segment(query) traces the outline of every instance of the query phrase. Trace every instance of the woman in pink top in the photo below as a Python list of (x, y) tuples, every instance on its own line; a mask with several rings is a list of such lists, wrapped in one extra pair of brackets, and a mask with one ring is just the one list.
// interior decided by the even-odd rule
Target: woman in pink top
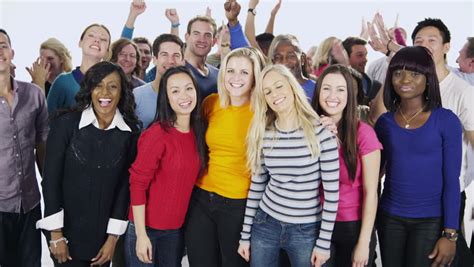
[(331, 243), (331, 257), (324, 266), (371, 266), (373, 261), (375, 249), (375, 237), (373, 229), (377, 208), (377, 193), (380, 159), (380, 151), (383, 147), (378, 140), (374, 131), (369, 125), (359, 120), (357, 108), (357, 84), (347, 67), (340, 65), (331, 65), (321, 75), (311, 104), (318, 114), (329, 116), (334, 120), (338, 127), (340, 170), (339, 205)]

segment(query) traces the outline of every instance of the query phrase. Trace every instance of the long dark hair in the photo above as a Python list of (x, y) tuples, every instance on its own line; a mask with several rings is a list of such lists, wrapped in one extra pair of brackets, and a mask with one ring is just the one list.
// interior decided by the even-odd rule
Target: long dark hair
[(83, 111), (91, 105), (92, 98), (91, 97), (92, 92), (99, 83), (107, 76), (112, 73), (116, 72), (120, 75), (121, 91), (121, 95), (117, 107), (123, 116), (124, 120), (134, 130), (137, 126), (141, 128), (141, 123), (135, 113), (135, 100), (131, 88), (131, 86), (126, 76), (121, 67), (113, 63), (106, 61), (102, 61), (92, 66), (85, 74), (83, 81), (81, 82), (80, 89), (75, 98), (76, 104), (72, 109), (72, 111)]
[(384, 104), (389, 111), (395, 112), (399, 106), (401, 100), (399, 95), (395, 91), (392, 82), (393, 73), (398, 70), (402, 70), (403, 69), (423, 74), (426, 78), (426, 88), (423, 94), (426, 103), (424, 111), (428, 111), (442, 106), (440, 92), (439, 83), (436, 72), (435, 64), (429, 51), (429, 50), (421, 46), (409, 46), (398, 51), (391, 60), (387, 72), (384, 87), (384, 95), (383, 93)]
[(338, 136), (342, 144), (343, 153), (350, 180), (353, 182), (356, 174), (358, 149), (357, 142), (359, 120), (357, 108), (357, 92), (358, 88), (356, 80), (352, 76), (350, 70), (346, 67), (339, 64), (329, 66), (325, 69), (318, 79), (317, 87), (312, 100), (312, 106), (318, 114), (328, 115), (325, 110), (324, 111), (319, 103), (319, 99), (322, 85), (324, 79), (327, 75), (332, 73), (337, 74), (341, 74), (344, 78), (347, 84), (347, 104), (343, 111), (343, 114), (341, 119), (337, 126), (338, 128)]
[(196, 142), (196, 146), (201, 162), (200, 172), (199, 176), (201, 176), (207, 167), (208, 157), (208, 151), (205, 142), (205, 133), (206, 125), (203, 118), (201, 116), (201, 94), (196, 80), (190, 70), (184, 66), (179, 66), (168, 69), (163, 75), (160, 80), (157, 103), (157, 111), (154, 119), (150, 126), (155, 123), (159, 123), (162, 129), (167, 132), (172, 128), (177, 119), (176, 113), (171, 107), (168, 96), (167, 87), (169, 78), (177, 74), (184, 73), (190, 77), (196, 91), (196, 106), (191, 113), (190, 120), (190, 126), (195, 136)]

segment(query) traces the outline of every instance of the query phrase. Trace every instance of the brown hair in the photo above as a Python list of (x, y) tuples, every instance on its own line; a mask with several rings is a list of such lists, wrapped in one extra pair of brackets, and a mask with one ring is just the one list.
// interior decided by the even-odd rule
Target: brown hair
[(325, 77), (329, 74), (341, 74), (344, 78), (347, 84), (347, 103), (345, 108), (344, 108), (342, 117), (337, 126), (338, 128), (338, 137), (342, 145), (345, 163), (347, 168), (350, 180), (353, 182), (355, 178), (357, 163), (358, 146), (357, 145), (357, 132), (359, 123), (359, 119), (357, 109), (357, 84), (350, 71), (347, 67), (339, 64), (329, 66), (325, 69), (318, 79), (317, 87), (312, 100), (312, 105), (317, 113), (327, 115), (327, 113), (320, 106), (319, 100), (322, 84)]
[(213, 31), (213, 37), (216, 37), (217, 26), (214, 19), (210, 17), (206, 16), (198, 15), (190, 20), (188, 23), (187, 28), (187, 33), (190, 34), (191, 34), (191, 28), (194, 22), (199, 21), (206, 22), (210, 24), (211, 24)]
[(111, 48), (111, 53), (109, 61), (115, 63), (117, 63), (119, 54), (125, 46), (129, 45), (133, 46), (136, 52), (136, 65), (132, 73), (136, 75), (140, 75), (141, 70), (140, 65), (140, 53), (137, 45), (132, 41), (128, 39), (122, 38), (121, 38), (112, 43)]

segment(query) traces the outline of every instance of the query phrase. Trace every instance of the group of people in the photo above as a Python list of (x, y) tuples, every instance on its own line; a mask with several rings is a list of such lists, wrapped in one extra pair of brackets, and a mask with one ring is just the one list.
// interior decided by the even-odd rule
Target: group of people
[[(172, 32), (159, 35), (152, 44), (144, 37), (132, 38), (135, 19), (147, 9), (143, 0), (133, 0), (121, 38), (114, 42), (106, 25), (90, 24), (80, 36), (81, 64), (73, 70), (68, 50), (54, 37), (41, 44), (40, 57), (28, 70), (32, 77), (32, 84), (14, 79), (12, 41), (5, 29), (0, 30), (0, 157), (0, 266), (41, 266), (41, 229), (45, 236), (55, 266), (171, 266), (180, 266), (185, 252), (191, 267), (228, 266), (375, 266), (377, 239), (383, 266), (472, 266), (472, 256), (461, 232), (466, 196), (463, 189), (469, 184), (468, 169), (473, 167), (468, 158), (474, 146), (474, 88), (468, 82), (474, 75), (474, 37), (469, 38), (458, 59), (461, 68), (449, 68), (445, 60), (451, 38), (448, 28), (440, 19), (421, 20), (412, 32), (413, 46), (406, 46), (406, 32), (401, 28), (386, 30), (380, 13), (364, 27), (360, 37), (326, 38), (310, 57), (303, 51), (296, 37), (290, 34), (273, 35), (273, 24), (281, 2), (277, 2), (264, 34), (256, 35), (254, 21), (259, 0), (250, 0), (244, 28), (238, 21), (241, 5), (235, 0), (226, 0), (224, 10), (229, 23), (218, 28), (209, 14), (196, 16), (188, 22), (183, 42), (179, 36), (179, 18), (175, 9), (166, 10)], [(367, 73), (367, 44), (384, 55)], [(41, 216), (40, 191), (36, 183), (35, 164), (42, 175), (41, 187), (45, 206)], [(216, 54), (209, 55), (215, 43), (219, 46)]]

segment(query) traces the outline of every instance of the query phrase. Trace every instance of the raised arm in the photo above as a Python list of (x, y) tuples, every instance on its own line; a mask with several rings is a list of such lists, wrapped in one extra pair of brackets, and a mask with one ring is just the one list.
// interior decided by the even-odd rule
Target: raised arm
[(131, 4), (130, 5), (130, 10), (124, 27), (121, 34), (121, 38), (125, 38), (131, 40), (133, 36), (133, 34), (135, 22), (138, 16), (142, 14), (146, 9), (146, 4), (144, 0), (133, 0)]
[[(251, 46), (257, 49), (261, 50), (256, 39), (255, 22), (255, 15), (251, 12), (247, 12), (247, 17), (245, 25), (245, 34)], [(249, 3), (249, 9), (251, 9), (255, 10), (259, 2), (259, 0), (250, 0)]]
[(166, 9), (165, 14), (167, 18), (170, 22), (171, 24), (171, 28), (170, 33), (174, 35), (179, 37), (179, 30), (180, 22), (178, 14), (176, 9), (172, 8), (170, 9)]
[(35, 62), (34, 61), (30, 69), (29, 67), (25, 67), (32, 79), (32, 83), (33, 83), (39, 86), (44, 94), (45, 94), (45, 84), (47, 80), (50, 73), (50, 64), (45, 60), (40, 57), (39, 56)]
[(273, 34), (275, 21), (276, 16), (278, 13), (281, 6), (281, 1), (283, 0), (277, 0), (277, 3), (272, 10), (270, 16), (269, 20), (267, 23), (266, 30), (265, 28), (265, 33), (269, 33)]
[(235, 0), (228, 0), (224, 5), (225, 14), (228, 21), (227, 25), (229, 29), (230, 37), (230, 43), (231, 49), (236, 49), (242, 47), (248, 47), (249, 43), (243, 31), (238, 19), (238, 15), (240, 14), (241, 9), (241, 5)]

